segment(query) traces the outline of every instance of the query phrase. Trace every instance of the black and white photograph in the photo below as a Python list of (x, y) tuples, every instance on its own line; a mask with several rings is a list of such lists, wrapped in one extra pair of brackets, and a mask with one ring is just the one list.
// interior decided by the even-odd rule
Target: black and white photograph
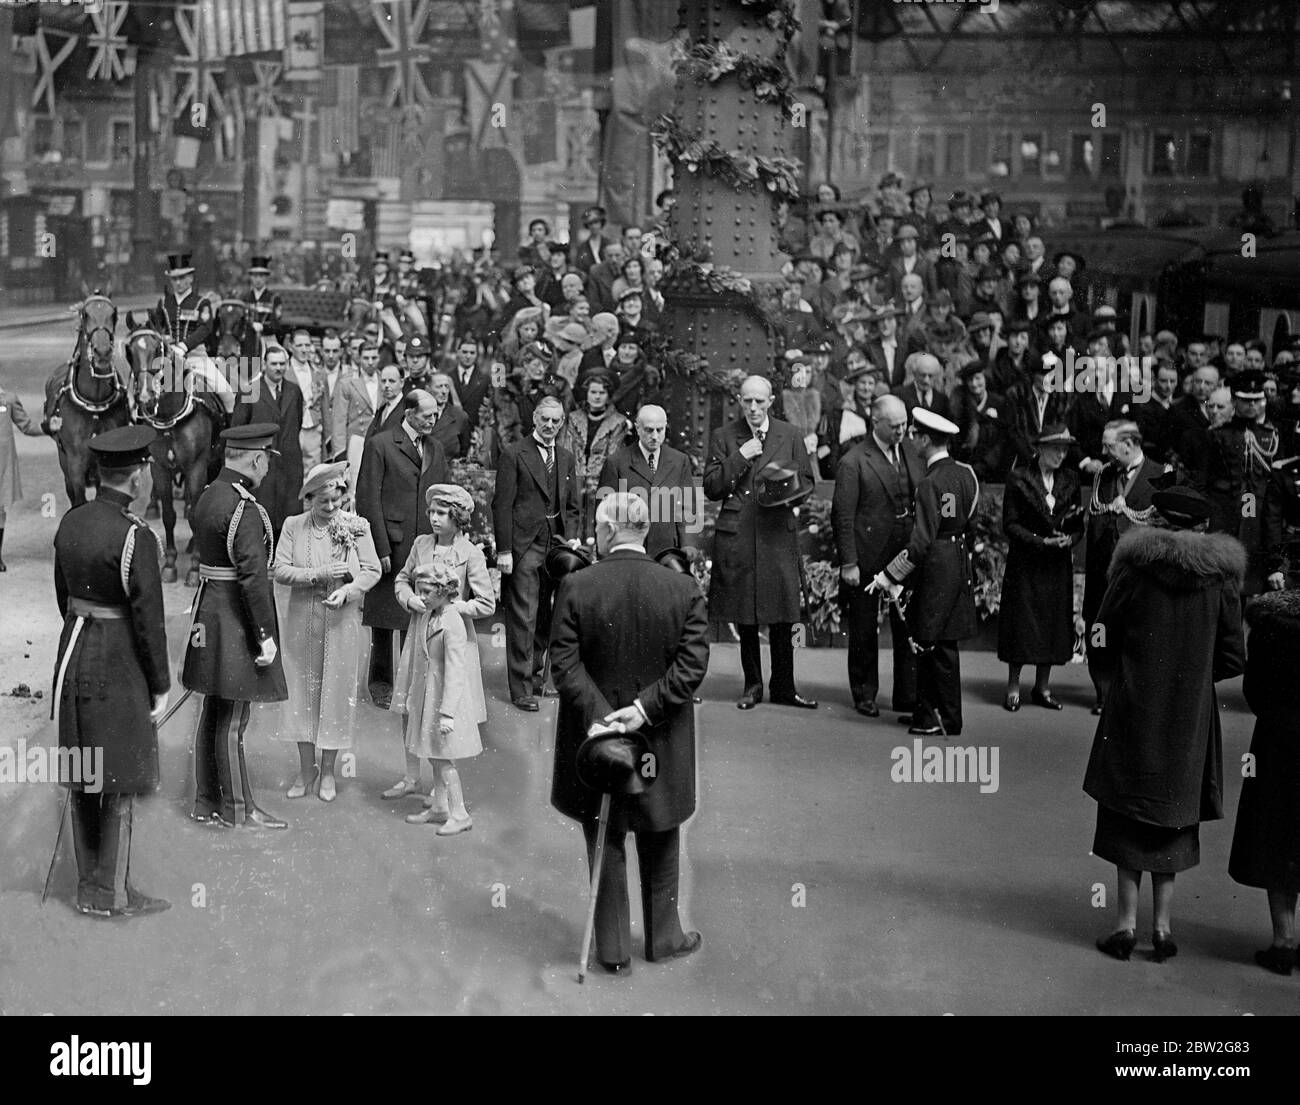
[[(1111, 1086), (1122, 1081), (1251, 1079), (1291, 1054), (1259, 1033), (1300, 1009), (1300, 111), (1300, 0), (0, 0), (0, 1015), (61, 1020), (35, 1072), (149, 1082), (148, 1064), (197, 1060), (187, 1028), (132, 1018), (307, 1016), (1013, 1017)], [(992, 1068), (1030, 1079), (996, 1024), (981, 1032)], [(877, 1046), (921, 1048), (904, 1022)]]

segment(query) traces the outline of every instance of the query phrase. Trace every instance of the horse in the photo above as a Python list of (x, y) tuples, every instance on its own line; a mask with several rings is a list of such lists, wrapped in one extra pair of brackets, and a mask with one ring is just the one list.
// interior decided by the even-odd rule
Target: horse
[(88, 446), (93, 436), (128, 424), (131, 420), (128, 393), (115, 367), (115, 336), (118, 313), (109, 295), (96, 291), (85, 298), (79, 308), (78, 338), (69, 366), (67, 379), (60, 390), (53, 411), (61, 421), (55, 437), (67, 495), (73, 507), (86, 503), (86, 488), (98, 485), (98, 468)]
[[(177, 552), (174, 536), (176, 513), (174, 496), (169, 493), (178, 474), (182, 481), (187, 521), (191, 521), (196, 501), (208, 482), (209, 470), (217, 444), (219, 416), (210, 404), (213, 396), (196, 396), (196, 378), (170, 353), (168, 341), (152, 327), (135, 328), (125, 343), (139, 419), (156, 429), (158, 437), (150, 447), (155, 487), (165, 489), (160, 498), (165, 536), (165, 553), (162, 578), (165, 583), (177, 580)], [(190, 588), (198, 585), (198, 568), (191, 533), (185, 582)]]

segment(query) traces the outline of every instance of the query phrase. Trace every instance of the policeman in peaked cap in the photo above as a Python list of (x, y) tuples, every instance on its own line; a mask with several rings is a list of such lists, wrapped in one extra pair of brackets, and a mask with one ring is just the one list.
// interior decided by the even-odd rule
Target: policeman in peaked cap
[[(155, 432), (147, 426), (126, 426), (96, 436), (88, 443), (101, 471), (98, 497), (66, 512), (55, 535), (54, 591), (64, 623), (56, 658), (52, 707), (57, 718), (60, 749), (102, 755), (98, 779), (76, 771), (58, 781), (68, 786), (78, 874), (77, 910), (96, 917), (128, 917), (168, 909), (168, 902), (138, 893), (128, 880), (134, 797), (156, 791), (159, 779), (156, 724), (166, 709), (170, 684), (161, 577), (162, 547), (145, 522), (130, 512), (130, 503), (139, 493)], [(89, 755), (74, 757), (72, 765), (90, 764)]]
[(271, 520), (254, 493), (266, 475), (279, 427), (273, 423), (251, 423), (223, 431), (226, 464), (196, 502), (192, 524), (201, 575), (181, 678), (186, 688), (205, 695), (195, 740), (196, 797), (191, 816), (196, 822), (223, 827), (285, 829), (288, 824), (260, 809), (255, 802), (244, 754), (244, 735), (253, 702), (284, 701), (288, 695), (278, 644), (279, 632), (269, 573), (275, 547)]

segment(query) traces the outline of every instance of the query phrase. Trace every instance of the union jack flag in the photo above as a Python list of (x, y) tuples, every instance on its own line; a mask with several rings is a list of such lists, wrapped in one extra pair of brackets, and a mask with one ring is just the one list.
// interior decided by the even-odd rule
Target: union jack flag
[(376, 0), (371, 15), (388, 45), (376, 52), (381, 68), (389, 70), (384, 102), (387, 107), (401, 106), (404, 117), (409, 119), (414, 113), (410, 109), (430, 103), (431, 97), (421, 68), (432, 60), (431, 47), (420, 43), (430, 15), (429, 0)]
[(87, 41), (92, 53), (87, 72), (87, 78), (111, 81), (123, 80), (127, 75), (128, 43), (122, 28), (128, 13), (128, 6), (125, 0), (109, 0), (103, 7), (88, 12), (93, 26)]

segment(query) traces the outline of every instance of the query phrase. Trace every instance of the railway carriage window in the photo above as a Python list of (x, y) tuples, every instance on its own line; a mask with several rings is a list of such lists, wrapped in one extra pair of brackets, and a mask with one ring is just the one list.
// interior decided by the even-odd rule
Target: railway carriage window
[(1154, 131), (1152, 154), (1152, 175), (1161, 176), (1174, 176), (1178, 170), (1177, 159), (1178, 151), (1173, 131), (1163, 130)]
[(1209, 174), (1211, 170), (1212, 136), (1208, 131), (1195, 131), (1190, 134), (1187, 151), (1186, 172), (1190, 174)]
[(1100, 163), (1099, 176), (1119, 178), (1121, 171), (1121, 162), (1122, 140), (1120, 135), (1103, 134), (1101, 138)]

